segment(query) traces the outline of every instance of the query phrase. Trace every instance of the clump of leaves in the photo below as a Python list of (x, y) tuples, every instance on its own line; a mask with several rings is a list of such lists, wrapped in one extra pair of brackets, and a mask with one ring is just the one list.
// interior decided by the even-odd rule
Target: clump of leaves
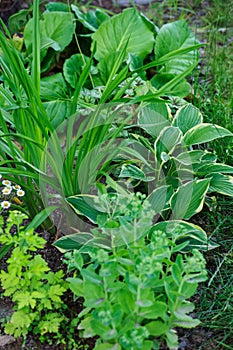
[[(64, 275), (62, 270), (55, 273), (51, 271), (46, 262), (41, 256), (34, 253), (39, 249), (43, 248), (45, 244), (45, 240), (35, 233), (33, 229), (26, 230), (21, 224), (27, 216), (17, 211), (11, 211), (7, 220), (5, 229), (3, 229), (3, 222), (1, 222), (0, 237), (0, 243), (7, 245), (13, 245), (13, 250), (7, 261), (7, 271), (2, 270), (0, 274), (0, 280), (5, 296), (11, 297), (15, 304), (14, 308), (15, 310), (11, 317), (10, 321), (5, 325), (5, 333), (14, 335), (15, 337), (26, 336), (29, 331), (33, 331), (36, 334), (40, 334), (40, 339), (43, 340), (45, 335), (49, 333), (59, 333), (62, 322), (65, 321), (64, 311), (66, 307), (61, 299), (67, 288), (67, 284), (63, 279)], [(15, 234), (11, 234), (12, 225), (16, 225), (17, 230)]]

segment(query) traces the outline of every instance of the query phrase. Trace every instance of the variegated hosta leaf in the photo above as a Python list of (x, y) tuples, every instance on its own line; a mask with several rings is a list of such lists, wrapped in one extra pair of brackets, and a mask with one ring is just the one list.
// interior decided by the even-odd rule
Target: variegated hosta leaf
[(213, 174), (210, 183), (209, 192), (216, 192), (220, 193), (224, 195), (231, 196), (233, 197), (233, 177), (231, 176), (224, 175), (220, 174)]
[(175, 146), (179, 144), (182, 136), (182, 134), (178, 127), (168, 126), (163, 129), (156, 140), (154, 146), (156, 154), (157, 159), (160, 161), (162, 160), (162, 156), (161, 158), (162, 153), (171, 154), (175, 147)]
[(225, 164), (217, 163), (213, 163), (211, 164), (194, 164), (193, 168), (194, 168), (196, 174), (200, 176), (203, 175), (207, 175), (207, 176), (213, 173), (224, 173), (233, 174), (233, 167)]
[(181, 128), (180, 129), (183, 133), (184, 134), (189, 130), (195, 126), (201, 124), (203, 121), (202, 115), (200, 111), (197, 108), (190, 104), (186, 104), (188, 105), (183, 106), (177, 111), (172, 123), (173, 126), (177, 127)]
[(171, 125), (169, 119), (171, 118), (169, 109), (166, 103), (150, 103), (144, 107), (140, 110), (139, 115), (138, 124), (152, 136), (155, 138), (158, 137), (159, 133), (166, 127)]
[(187, 146), (204, 143), (207, 142), (220, 138), (227, 136), (233, 136), (233, 134), (228, 130), (220, 126), (213, 124), (207, 123), (204, 123), (197, 125), (192, 128), (188, 131), (186, 133), (183, 138), (184, 144)]
[(171, 186), (161, 186), (161, 187), (154, 190), (147, 198), (147, 199), (151, 205), (152, 210), (154, 211), (154, 215), (155, 215), (161, 212), (166, 206), (173, 192), (173, 191)]
[(176, 244), (181, 244), (186, 241), (188, 243), (182, 251), (187, 251), (195, 248), (204, 251), (212, 249), (217, 247), (218, 245), (213, 242), (209, 240), (205, 231), (200, 227), (191, 223), (180, 220), (171, 220), (169, 221), (163, 221), (156, 224), (154, 226), (151, 234), (153, 234), (153, 231), (160, 230), (166, 233), (168, 237), (176, 237)]
[(191, 181), (179, 187), (178, 189), (171, 198), (170, 203), (172, 211), (172, 219), (190, 219), (194, 215), (200, 211), (201, 211), (204, 203), (205, 196), (209, 187), (210, 179), (205, 179), (201, 180), (197, 180)]
[(211, 162), (215, 162), (216, 160), (216, 155), (212, 154), (211, 152), (207, 152), (202, 150), (192, 150), (194, 151), (189, 151), (183, 152), (177, 155), (175, 159), (181, 164), (186, 165), (192, 165), (196, 163), (199, 164), (196, 166), (202, 166), (204, 162), (211, 161)]

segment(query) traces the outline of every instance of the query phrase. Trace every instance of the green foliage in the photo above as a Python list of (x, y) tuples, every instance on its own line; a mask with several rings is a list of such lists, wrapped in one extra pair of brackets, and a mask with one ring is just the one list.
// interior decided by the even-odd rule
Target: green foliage
[[(43, 248), (45, 243), (44, 239), (35, 234), (33, 229), (26, 229), (21, 225), (26, 216), (16, 211), (11, 211), (7, 220), (5, 229), (1, 229), (0, 242), (3, 244), (14, 246), (10, 256), (7, 260), (7, 271), (2, 270), (0, 274), (1, 285), (4, 291), (4, 295), (10, 297), (15, 304), (14, 308), (15, 310), (9, 321), (5, 326), (5, 332), (16, 337), (25, 336), (30, 330), (43, 336), (48, 333), (60, 333), (62, 323), (66, 320), (64, 313), (65, 306), (61, 298), (67, 289), (67, 284), (63, 279), (64, 275), (61, 270), (55, 273), (51, 271), (46, 262), (41, 256), (31, 253)], [(11, 230), (13, 225), (16, 225), (17, 231), (12, 235)]]
[(79, 316), (81, 320), (79, 327), (83, 332), (83, 337), (86, 338), (98, 335), (99, 339), (96, 344), (95, 349), (151, 349), (160, 344), (164, 338), (170, 349), (178, 349), (178, 339), (174, 327), (192, 328), (199, 324), (198, 320), (192, 318), (189, 314), (194, 309), (194, 305), (187, 300), (195, 293), (198, 283), (206, 279), (205, 263), (201, 254), (196, 249), (187, 255), (179, 254), (174, 258), (177, 247), (175, 243), (177, 233), (175, 229), (169, 240), (163, 231), (154, 231), (149, 244), (144, 238), (138, 241), (110, 252), (99, 248), (94, 248), (89, 251), (91, 261), (86, 267), (82, 255), (77, 251), (65, 254), (71, 269), (75, 269), (78, 277), (68, 278), (71, 289), (76, 296), (83, 296), (85, 308)]
[[(124, 125), (117, 121), (115, 132), (110, 127), (116, 120), (116, 110), (108, 117), (99, 112), (99, 105), (109, 101), (119, 101), (131, 102), (136, 98), (137, 102), (150, 98), (157, 99), (161, 96), (180, 91), (182, 96), (186, 94), (185, 76), (191, 72), (198, 61), (190, 54), (188, 68), (180, 75), (173, 72), (156, 90), (145, 73), (154, 67), (159, 67), (156, 73), (162, 74), (166, 64), (178, 57), (182, 57), (190, 52), (196, 57), (197, 50), (201, 45), (193, 39), (183, 47), (171, 48), (167, 37), (167, 52), (158, 56), (153, 50), (158, 30), (144, 15), (134, 9), (128, 9), (119, 14), (111, 17), (101, 10), (82, 12), (82, 9), (74, 5), (69, 9), (63, 4), (48, 4), (39, 19), (39, 2), (35, 0), (33, 8), (33, 18), (29, 20), (24, 29), (25, 50), (17, 51), (7, 29), (3, 26), (5, 34), (0, 32), (1, 48), (3, 53), (0, 58), (2, 80), (0, 86), (2, 97), (0, 140), (1, 147), (0, 156), (0, 168), (4, 176), (10, 176), (26, 190), (25, 202), (31, 218), (35, 216), (40, 208), (50, 204), (42, 202), (44, 187), (49, 185), (56, 194), (62, 197), (62, 205), (65, 206), (63, 198), (82, 192), (78, 179), (78, 175), (82, 161), (91, 150), (96, 151), (101, 143), (117, 138)], [(180, 35), (192, 36), (184, 22), (173, 25), (180, 31)], [(137, 78), (141, 89), (130, 89), (134, 92), (129, 98), (126, 91)], [(41, 71), (47, 73), (56, 66), (60, 73), (41, 79)], [(80, 125), (79, 132), (74, 136), (70, 131), (74, 121)], [(106, 152), (102, 157), (98, 156), (99, 163), (92, 166), (94, 170), (103, 163)], [(47, 219), (44, 225), (47, 230), (52, 229), (51, 220)], [(66, 147), (64, 152), (61, 136), (62, 131), (65, 135)], [(116, 33), (111, 38), (111, 45), (107, 45), (109, 32)], [(59, 61), (64, 51), (68, 54), (65, 62)], [(89, 116), (86, 120), (82, 120), (83, 108)], [(81, 42), (77, 41), (80, 35), (86, 38)], [(59, 167), (53, 162), (52, 157), (58, 160)], [(48, 168), (52, 169), (53, 176), (48, 175)], [(127, 31), (122, 27), (122, 23), (127, 23)], [(72, 115), (78, 111), (78, 115), (73, 119)], [(145, 65), (143, 61), (144, 57), (149, 63)], [(133, 21), (128, 21), (128, 17), (133, 17)], [(114, 48), (114, 55), (109, 59)], [(78, 153), (73, 150), (78, 146)], [(73, 19), (77, 19), (75, 27)], [(59, 68), (62, 63), (63, 71)], [(78, 55), (74, 45), (78, 48)], [(65, 124), (61, 125), (65, 119)], [(97, 128), (92, 127), (97, 124)]]

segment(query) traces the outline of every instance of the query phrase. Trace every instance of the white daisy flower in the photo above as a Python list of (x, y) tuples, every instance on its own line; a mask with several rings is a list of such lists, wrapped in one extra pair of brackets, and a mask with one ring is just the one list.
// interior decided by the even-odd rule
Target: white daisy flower
[(5, 187), (2, 191), (2, 194), (5, 195), (9, 195), (10, 194), (12, 190), (11, 186), (9, 186)]
[(21, 190), (21, 187), (18, 185), (16, 185), (12, 187), (16, 190)]
[(3, 182), (2, 180), (2, 184), (6, 186), (11, 186), (11, 181), (7, 180), (4, 180)]
[(17, 196), (21, 197), (25, 195), (25, 193), (22, 189), (18, 189), (17, 192)]
[(1, 180), (2, 176), (0, 173), (0, 178)]
[(1, 207), (4, 209), (8, 209), (10, 206), (11, 205), (9, 201), (5, 201), (1, 202)]

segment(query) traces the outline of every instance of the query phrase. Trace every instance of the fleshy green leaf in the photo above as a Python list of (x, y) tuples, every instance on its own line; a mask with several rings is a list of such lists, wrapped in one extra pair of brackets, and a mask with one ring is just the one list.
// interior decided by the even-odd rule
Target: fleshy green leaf
[(74, 89), (76, 85), (79, 77), (80, 76), (83, 69), (88, 60), (88, 57), (85, 56), (80, 54), (75, 54), (66, 60), (63, 66), (63, 68), (64, 76), (67, 82), (68, 82)]
[(69, 98), (69, 87), (67, 83), (65, 81), (62, 75), (62, 73), (59, 73), (48, 76), (42, 79), (41, 80), (40, 92), (42, 100), (46, 101), (50, 101)]
[(151, 336), (159, 336), (165, 334), (168, 329), (168, 325), (165, 323), (161, 321), (153, 321), (147, 324), (146, 323), (146, 327)]
[(216, 248), (218, 245), (214, 243), (209, 240), (206, 233), (202, 228), (198, 226), (184, 221), (178, 220), (172, 220), (168, 221), (165, 221), (155, 224), (151, 232), (152, 236), (154, 231), (159, 230), (166, 233), (169, 238), (176, 237), (176, 243), (177, 245), (184, 242), (188, 242), (188, 246), (181, 250), (186, 251), (195, 248), (201, 250), (206, 250)]
[(66, 119), (71, 116), (72, 112), (72, 102), (68, 100), (56, 100), (52, 101), (44, 102), (43, 104), (45, 108), (47, 114), (50, 118), (50, 120), (54, 128), (56, 128)]
[(95, 223), (97, 223), (97, 217), (106, 214), (97, 209), (97, 205), (95, 202), (95, 198), (97, 197), (90, 195), (77, 195), (75, 196), (71, 196), (66, 199), (69, 204), (75, 211), (78, 215), (83, 215), (87, 217), (90, 220)]

